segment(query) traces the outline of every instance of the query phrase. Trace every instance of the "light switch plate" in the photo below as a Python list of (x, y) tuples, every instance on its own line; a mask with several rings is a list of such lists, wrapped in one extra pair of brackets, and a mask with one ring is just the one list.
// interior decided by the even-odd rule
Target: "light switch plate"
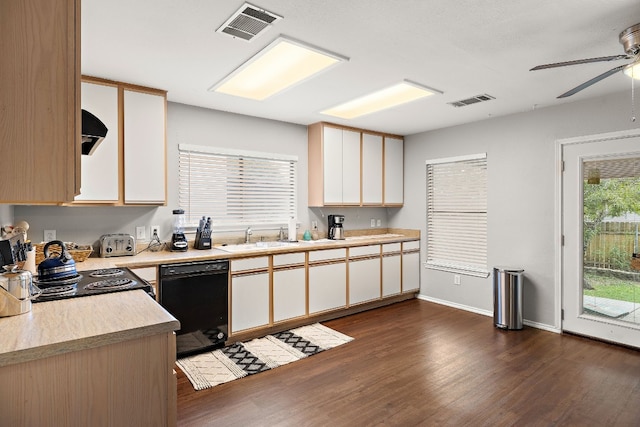
[(372, 227), (372, 228), (376, 226), (376, 220), (373, 218), (371, 218), (370, 221), (370, 227)]
[(145, 240), (146, 238), (146, 231), (145, 226), (137, 226), (136, 229), (136, 240)]
[(44, 241), (47, 242), (51, 241), (56, 240), (56, 230), (44, 230)]

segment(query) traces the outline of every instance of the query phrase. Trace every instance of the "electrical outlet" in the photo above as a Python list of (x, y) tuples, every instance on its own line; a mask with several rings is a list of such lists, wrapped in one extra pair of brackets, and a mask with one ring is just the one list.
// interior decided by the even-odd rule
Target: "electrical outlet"
[(159, 225), (151, 225), (150, 228), (150, 234), (152, 239), (155, 236), (156, 234), (159, 239), (160, 237), (160, 229)]
[(454, 275), (454, 285), (460, 285), (461, 283), (461, 276), (459, 275)]
[(370, 221), (370, 227), (372, 227), (372, 228), (376, 226), (376, 220), (373, 218), (371, 218)]
[(139, 240), (145, 240), (146, 238), (146, 231), (145, 226), (137, 226), (136, 229), (136, 239)]
[(56, 240), (56, 230), (44, 230), (44, 241), (47, 242), (51, 241)]
[(381, 219), (377, 219), (376, 224), (377, 227), (381, 227)]

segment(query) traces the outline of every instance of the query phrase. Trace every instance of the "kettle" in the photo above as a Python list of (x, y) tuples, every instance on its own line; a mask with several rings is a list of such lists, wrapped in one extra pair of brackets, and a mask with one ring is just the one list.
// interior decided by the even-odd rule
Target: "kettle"
[(27, 271), (19, 270), (16, 265), (9, 265), (4, 266), (5, 272), (0, 275), (0, 317), (12, 316), (25, 313), (31, 311), (31, 300), (37, 297), (41, 294), (41, 290), (33, 284), (31, 272)]
[[(54, 240), (47, 243), (42, 250), (45, 258), (38, 266), (38, 279), (40, 282), (45, 281), (51, 281), (62, 280), (77, 276), (77, 274), (75, 262), (67, 250), (66, 246), (62, 241)], [(61, 249), (61, 253), (56, 256), (50, 256), (49, 251), (49, 247), (53, 245), (58, 245)]]

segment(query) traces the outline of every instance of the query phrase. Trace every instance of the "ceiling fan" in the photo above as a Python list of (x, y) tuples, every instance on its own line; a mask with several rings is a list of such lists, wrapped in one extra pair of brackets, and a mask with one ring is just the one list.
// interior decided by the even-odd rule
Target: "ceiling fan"
[(636, 79), (640, 79), (640, 23), (632, 26), (621, 32), (619, 36), (619, 41), (623, 46), (626, 54), (592, 58), (555, 63), (540, 65), (533, 68), (530, 71), (574, 65), (596, 62), (605, 62), (626, 59), (634, 59), (631, 63), (618, 66), (595, 77), (568, 91), (558, 96), (557, 98), (564, 98), (572, 95), (620, 71), (625, 70), (625, 74), (632, 76), (632, 69), (635, 68)]

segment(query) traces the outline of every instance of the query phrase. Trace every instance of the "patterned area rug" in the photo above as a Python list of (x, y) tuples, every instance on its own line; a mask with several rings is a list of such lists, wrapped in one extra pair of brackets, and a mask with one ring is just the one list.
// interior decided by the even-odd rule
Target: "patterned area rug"
[(237, 343), (215, 351), (200, 354), (177, 360), (177, 364), (189, 379), (196, 390), (201, 390), (290, 363), (351, 341), (353, 338), (331, 329), (318, 323), (267, 336), (244, 343)]

